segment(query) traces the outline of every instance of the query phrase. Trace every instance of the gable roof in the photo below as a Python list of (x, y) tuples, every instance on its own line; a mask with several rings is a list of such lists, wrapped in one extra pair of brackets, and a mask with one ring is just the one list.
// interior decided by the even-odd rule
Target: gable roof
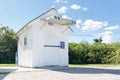
[[(46, 12), (45, 12), (39, 16), (33, 19), (23, 26), (16, 34), (19, 34), (23, 29), (29, 27), (27, 25), (29, 24), (40, 17), (53, 10), (57, 12), (55, 13), (58, 13), (56, 9), (55, 8), (51, 8), (51, 9)], [(70, 26), (67, 27), (73, 32), (71, 28), (70, 27)], [(61, 17), (59, 13), (58, 15)]]

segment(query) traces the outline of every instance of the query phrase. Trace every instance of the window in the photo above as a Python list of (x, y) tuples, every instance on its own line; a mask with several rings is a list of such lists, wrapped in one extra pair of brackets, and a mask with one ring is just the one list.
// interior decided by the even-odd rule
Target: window
[(24, 45), (27, 45), (27, 37), (25, 37), (24, 40)]

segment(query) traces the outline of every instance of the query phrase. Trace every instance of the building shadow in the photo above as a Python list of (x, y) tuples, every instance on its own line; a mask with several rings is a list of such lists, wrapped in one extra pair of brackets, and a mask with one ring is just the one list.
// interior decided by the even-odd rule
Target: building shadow
[[(34, 73), (34, 71), (49, 70), (53, 71), (66, 73), (73, 74), (89, 74), (87, 75), (92, 74), (107, 74), (120, 75), (120, 69), (103, 69), (103, 66), (102, 68), (98, 68), (97, 66), (97, 68), (93, 67), (65, 67), (53, 66), (49, 67), (51, 66), (47, 67), (43, 67), (37, 68), (26, 68), (25, 71), (23, 70), (22, 72), (27, 72), (31, 71), (29, 72), (33, 71)], [(1, 68), (0, 66), (0, 80), (2, 80), (11, 73), (13, 72), (17, 72), (15, 71), (19, 69), (15, 68), (3, 68), (5, 67)], [(47, 73), (46, 75), (48, 75)]]
[(11, 68), (7, 67), (0, 67), (0, 80), (2, 80), (8, 75), (13, 72), (17, 70), (17, 68), (12, 67), (14, 68), (9, 67)]
[(120, 75), (120, 69), (106, 69), (100, 68), (96, 67), (98, 68), (94, 68), (90, 67), (92, 68), (82, 67), (45, 67), (42, 69), (46, 69), (54, 71), (62, 72), (72, 74), (109, 74)]

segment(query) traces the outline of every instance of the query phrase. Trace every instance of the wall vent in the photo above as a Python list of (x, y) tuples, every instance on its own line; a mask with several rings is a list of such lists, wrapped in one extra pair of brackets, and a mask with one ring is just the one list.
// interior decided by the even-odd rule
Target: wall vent
[(53, 26), (53, 23), (52, 22), (48, 22), (48, 25)]

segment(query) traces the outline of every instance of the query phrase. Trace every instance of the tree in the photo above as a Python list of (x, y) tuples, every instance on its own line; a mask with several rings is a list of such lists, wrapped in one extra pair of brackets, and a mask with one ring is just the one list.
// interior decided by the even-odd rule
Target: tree
[(94, 43), (102, 43), (103, 39), (102, 41), (102, 37), (94, 39)]
[(0, 63), (14, 63), (15, 61), (15, 53), (17, 50), (17, 39), (15, 35), (15, 32), (11, 29), (7, 27), (3, 26), (1, 26), (0, 29)]
[(120, 64), (120, 42), (116, 43), (110, 43), (108, 44), (104, 43), (96, 44), (80, 43), (69, 43), (69, 63), (72, 64)]

